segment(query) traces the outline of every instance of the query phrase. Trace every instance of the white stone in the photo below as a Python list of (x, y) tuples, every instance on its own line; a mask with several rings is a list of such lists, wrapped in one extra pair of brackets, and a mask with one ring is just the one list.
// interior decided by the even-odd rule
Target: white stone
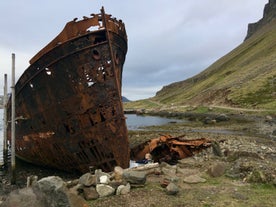
[(112, 195), (115, 193), (115, 189), (112, 187), (108, 185), (102, 184), (97, 184), (96, 186), (96, 190), (99, 195), (99, 197), (104, 197)]
[(100, 177), (100, 183), (103, 184), (108, 184), (110, 181), (108, 177), (109, 176), (104, 175)]

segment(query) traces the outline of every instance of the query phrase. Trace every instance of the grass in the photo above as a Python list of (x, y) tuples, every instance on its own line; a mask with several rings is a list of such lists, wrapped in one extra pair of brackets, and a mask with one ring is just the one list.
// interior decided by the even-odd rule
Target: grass
[[(254, 35), (239, 46), (214, 63), (205, 70), (193, 77), (186, 80), (174, 83), (164, 87), (161, 91), (157, 92), (156, 96), (152, 98), (128, 104), (127, 107), (141, 107), (152, 110), (154, 109), (158, 110), (164, 108), (173, 108), (170, 106), (203, 105), (209, 105), (243, 107), (253, 109), (255, 108), (271, 110), (275, 109), (276, 103), (276, 42), (276, 28), (275, 24), (271, 24), (266, 30)], [(202, 108), (201, 110), (206, 111)]]

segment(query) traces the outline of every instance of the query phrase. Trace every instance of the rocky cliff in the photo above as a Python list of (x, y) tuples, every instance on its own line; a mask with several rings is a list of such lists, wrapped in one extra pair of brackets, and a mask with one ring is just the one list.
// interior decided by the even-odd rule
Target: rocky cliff
[(263, 18), (258, 21), (259, 22), (253, 23), (248, 24), (248, 28), (247, 35), (245, 39), (245, 40), (252, 36), (254, 34), (258, 31), (259, 31), (263, 28), (268, 24), (269, 24), (274, 21), (276, 25), (276, 0), (269, 0), (269, 2), (265, 5), (263, 14)]

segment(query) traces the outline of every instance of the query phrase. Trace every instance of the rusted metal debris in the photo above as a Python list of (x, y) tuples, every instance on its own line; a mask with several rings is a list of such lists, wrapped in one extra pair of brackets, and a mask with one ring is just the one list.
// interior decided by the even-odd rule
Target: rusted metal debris
[(131, 159), (140, 162), (138, 161), (144, 160), (147, 154), (151, 154), (153, 162), (160, 162), (164, 161), (170, 164), (176, 164), (177, 160), (192, 156), (197, 153), (211, 146), (212, 143), (211, 140), (205, 138), (195, 139), (184, 139), (184, 136), (174, 137), (170, 135), (163, 135), (159, 137), (152, 139), (141, 144), (131, 149)]
[[(107, 15), (102, 7), (101, 13), (85, 17), (81, 20), (75, 19), (67, 24), (60, 34), (30, 60), (31, 64), (25, 71), (17, 82), (15, 88), (15, 104), (17, 121), (16, 126), (16, 155), (26, 161), (40, 165), (56, 168), (70, 172), (74, 171), (89, 172), (89, 167), (100, 168), (106, 171), (111, 171), (116, 164), (124, 168), (129, 167), (129, 145), (127, 131), (121, 98), (121, 87), (123, 66), (127, 50), (127, 37), (124, 23), (108, 14)], [(8, 113), (11, 113), (10, 101), (8, 107)]]

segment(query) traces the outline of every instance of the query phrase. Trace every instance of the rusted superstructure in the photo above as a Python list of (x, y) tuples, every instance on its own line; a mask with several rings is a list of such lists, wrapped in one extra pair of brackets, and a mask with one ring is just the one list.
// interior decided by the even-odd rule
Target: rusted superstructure
[(94, 14), (79, 21), (75, 20), (67, 23), (63, 31), (35, 56), (30, 61), (30, 65), (25, 71), (15, 85), (16, 131), (16, 156), (32, 163), (68, 171), (76, 171), (85, 172), (89, 171), (89, 167), (100, 168), (106, 171), (113, 170), (114, 166), (118, 165), (124, 168), (129, 166), (129, 146), (126, 123), (122, 106), (121, 93), (121, 83), (123, 66), (127, 50), (127, 37), (124, 24), (121, 20), (117, 20), (104, 12), (103, 7), (100, 14)]

